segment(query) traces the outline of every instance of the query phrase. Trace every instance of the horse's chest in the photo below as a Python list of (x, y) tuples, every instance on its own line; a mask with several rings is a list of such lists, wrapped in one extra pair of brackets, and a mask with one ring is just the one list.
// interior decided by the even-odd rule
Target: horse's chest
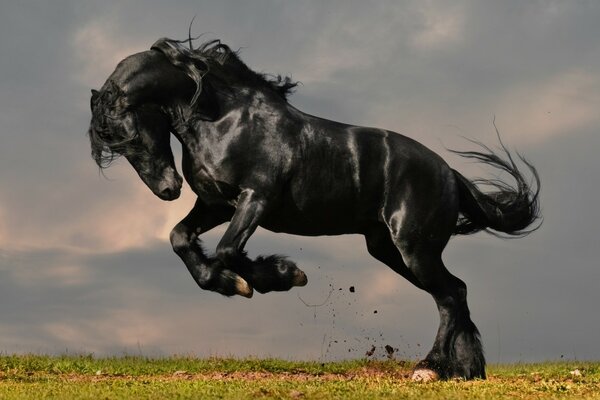
[(192, 179), (188, 179), (191, 186), (194, 191), (202, 200), (208, 204), (231, 204), (237, 197), (236, 191), (228, 184), (221, 181), (207, 170), (201, 169), (193, 174)]
[(210, 159), (200, 150), (195, 152), (184, 152), (182, 165), (185, 178), (196, 195), (208, 204), (230, 204), (231, 200), (237, 196), (231, 186), (225, 182), (221, 175), (219, 166), (207, 161)]

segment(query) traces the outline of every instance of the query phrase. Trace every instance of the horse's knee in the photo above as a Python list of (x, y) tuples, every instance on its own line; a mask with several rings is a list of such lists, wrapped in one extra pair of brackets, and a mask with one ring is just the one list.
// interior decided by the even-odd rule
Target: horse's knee
[(184, 250), (188, 248), (190, 244), (190, 240), (188, 231), (181, 224), (177, 224), (173, 229), (170, 234), (170, 241), (173, 249), (175, 253), (179, 253)]

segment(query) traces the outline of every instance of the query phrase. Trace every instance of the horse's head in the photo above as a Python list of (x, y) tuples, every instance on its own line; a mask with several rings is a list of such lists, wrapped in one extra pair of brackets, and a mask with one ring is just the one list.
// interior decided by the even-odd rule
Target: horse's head
[(91, 105), (92, 117), (89, 133), (92, 149), (92, 156), (101, 168), (108, 167), (117, 156), (125, 156), (149, 188), (161, 199), (172, 200), (179, 196), (182, 180), (176, 170), (170, 145), (170, 132), (174, 132), (172, 119), (174, 115), (182, 115), (184, 110), (197, 119), (214, 121), (221, 115), (221, 109), (216, 92), (218, 87), (228, 87), (237, 82), (251, 82), (274, 91), (284, 98), (297, 85), (288, 78), (271, 80), (250, 70), (229, 47), (216, 40), (208, 41), (196, 49), (187, 48), (179, 41), (163, 38), (154, 43), (151, 50), (132, 55), (120, 62), (100, 91), (92, 91)]
[(99, 91), (92, 90), (91, 102), (92, 118), (89, 131), (93, 157), (100, 168), (107, 168), (116, 157), (124, 156), (155, 195), (164, 200), (173, 200), (179, 197), (183, 180), (176, 170), (170, 143), (170, 134), (173, 130), (171, 119), (167, 111), (176, 105), (179, 98), (191, 98), (195, 89), (194, 82), (174, 66), (158, 51), (148, 51), (130, 56), (121, 62)]

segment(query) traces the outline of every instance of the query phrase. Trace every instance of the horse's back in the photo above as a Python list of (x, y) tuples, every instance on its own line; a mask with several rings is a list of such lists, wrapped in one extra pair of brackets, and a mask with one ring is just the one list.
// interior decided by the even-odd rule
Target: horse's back
[(381, 222), (402, 206), (409, 206), (416, 200), (424, 204), (432, 203), (430, 194), (439, 199), (448, 189), (446, 180), (450, 169), (440, 157), (419, 143), (403, 135), (382, 129), (353, 126), (315, 118), (308, 121), (299, 133), (299, 145), (294, 172), (279, 204), (272, 216), (265, 221), (266, 229), (308, 235), (352, 233), (361, 233), (371, 224)]

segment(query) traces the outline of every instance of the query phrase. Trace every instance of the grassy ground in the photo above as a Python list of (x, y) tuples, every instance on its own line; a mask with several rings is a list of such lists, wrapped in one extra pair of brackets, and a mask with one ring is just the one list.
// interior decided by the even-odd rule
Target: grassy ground
[(39, 398), (67, 399), (72, 398), (105, 399), (135, 398), (152, 399), (174, 398), (223, 399), (331, 399), (401, 399), (406, 398), (429, 399), (461, 399), (466, 398), (485, 399), (506, 398), (517, 399), (588, 398), (600, 399), (600, 363), (572, 362), (492, 366), (488, 368), (488, 379), (484, 381), (456, 381), (429, 383), (413, 383), (408, 378), (412, 364), (407, 362), (358, 360), (323, 364), (315, 362), (291, 362), (273, 359), (199, 359), (182, 357), (155, 359), (136, 357), (111, 358), (24, 356), (0, 356), (0, 399)]

